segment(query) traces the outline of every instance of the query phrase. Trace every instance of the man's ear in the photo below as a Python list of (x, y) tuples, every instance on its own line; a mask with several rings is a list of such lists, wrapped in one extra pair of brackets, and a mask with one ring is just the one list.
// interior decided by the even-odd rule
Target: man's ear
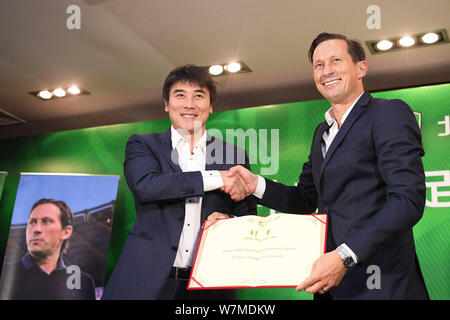
[(168, 103), (167, 101), (164, 102), (165, 106), (165, 111), (168, 112), (169, 112)]
[(368, 69), (368, 65), (366, 61), (364, 60), (358, 62), (358, 79), (361, 79), (365, 77), (367, 73)]
[(63, 240), (65, 240), (70, 238), (72, 234), (73, 230), (73, 227), (69, 225), (67, 226), (63, 229), (62, 241)]

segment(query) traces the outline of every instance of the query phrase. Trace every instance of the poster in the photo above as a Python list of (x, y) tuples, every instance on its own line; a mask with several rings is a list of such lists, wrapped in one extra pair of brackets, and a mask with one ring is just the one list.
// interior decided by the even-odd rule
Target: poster
[(20, 178), (0, 281), (0, 299), (87, 300), (100, 299), (103, 292), (105, 271), (118, 186), (119, 176), (71, 174), (22, 173)]

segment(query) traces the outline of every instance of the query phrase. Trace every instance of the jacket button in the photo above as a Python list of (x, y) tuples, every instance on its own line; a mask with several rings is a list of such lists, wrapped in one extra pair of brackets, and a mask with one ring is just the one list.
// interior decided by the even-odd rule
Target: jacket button
[(173, 251), (177, 251), (178, 248), (176, 246), (172, 246), (171, 248)]

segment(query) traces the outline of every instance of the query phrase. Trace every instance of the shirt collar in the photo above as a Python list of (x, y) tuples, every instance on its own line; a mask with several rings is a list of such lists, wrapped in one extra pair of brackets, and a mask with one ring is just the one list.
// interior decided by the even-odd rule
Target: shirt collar
[[(23, 257), (22, 262), (23, 265), (27, 270), (35, 266), (40, 269), (40, 268), (36, 263), (35, 261), (29, 253), (28, 251), (27, 254)], [(56, 269), (54, 270), (59, 270), (66, 269), (66, 267), (63, 260), (61, 256), (59, 256)]]
[[(335, 121), (334, 113), (332, 111), (332, 106), (325, 114), (325, 119), (328, 125), (331, 126)], [(364, 93), (364, 91), (352, 104), (347, 110), (342, 117), (341, 121), (341, 125), (343, 124), (346, 119), (353, 108)]]
[[(181, 141), (186, 141), (190, 144), (190, 141), (187, 141), (185, 137), (182, 136), (172, 125), (171, 128), (171, 136), (172, 148), (175, 149)], [(206, 129), (205, 131), (200, 139), (197, 143), (196, 145), (200, 146), (203, 152), (206, 152), (206, 146), (207, 134)]]

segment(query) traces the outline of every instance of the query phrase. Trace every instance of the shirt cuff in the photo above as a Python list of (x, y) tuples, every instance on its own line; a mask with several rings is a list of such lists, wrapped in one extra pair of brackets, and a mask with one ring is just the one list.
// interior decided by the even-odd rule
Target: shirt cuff
[(260, 199), (262, 199), (263, 196), (265, 192), (266, 187), (266, 183), (264, 178), (258, 175), (258, 180), (256, 189), (253, 195)]
[(342, 245), (351, 256), (353, 259), (356, 265), (357, 262), (358, 264), (358, 258), (354, 252), (344, 243)]
[(224, 186), (224, 183), (221, 175), (219, 171), (217, 170), (209, 170), (207, 171), (201, 171), (201, 172), (203, 179), (204, 192), (206, 192), (214, 190), (220, 188)]

